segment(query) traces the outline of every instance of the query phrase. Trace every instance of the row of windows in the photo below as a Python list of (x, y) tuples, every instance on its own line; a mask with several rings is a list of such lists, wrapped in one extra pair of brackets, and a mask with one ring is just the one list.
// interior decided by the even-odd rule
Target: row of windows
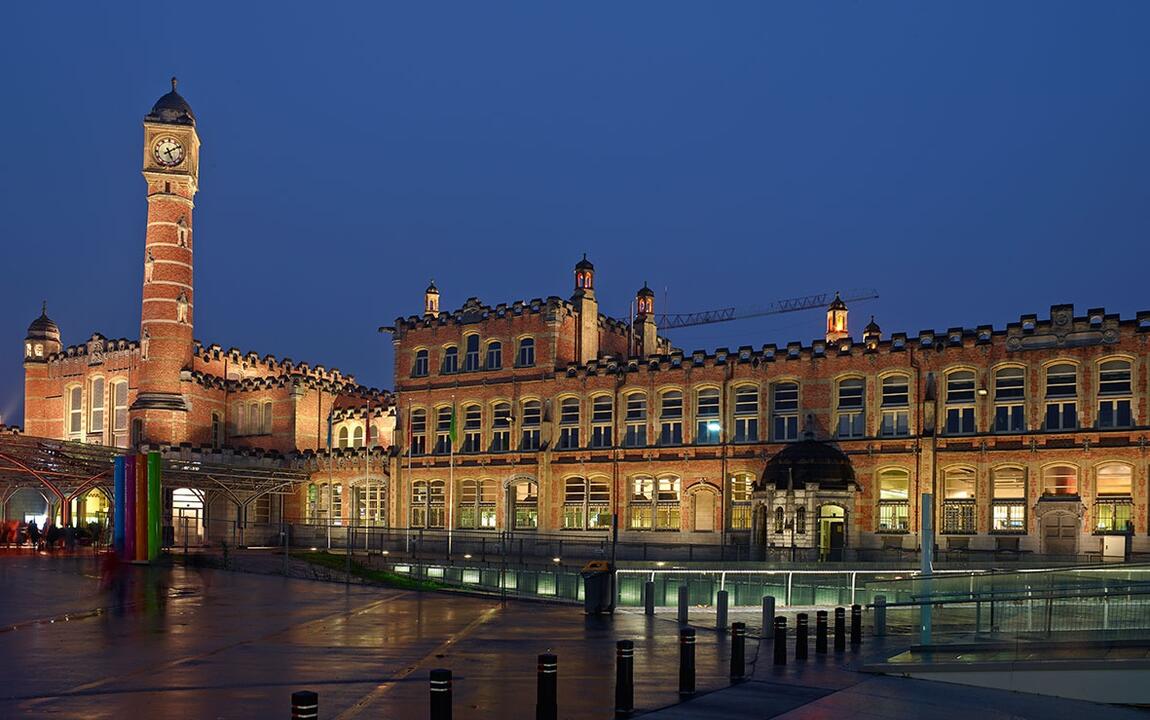
[[(351, 495), (348, 518), (362, 525), (381, 525), (386, 523), (387, 513), (385, 485), (381, 482), (369, 481), (359, 485), (355, 485), (350, 488)], [(344, 520), (344, 485), (337, 484), (310, 484), (307, 489), (306, 517), (308, 522), (342, 524)]]
[[(116, 379), (109, 381), (102, 377), (96, 377), (89, 380), (86, 388), (81, 385), (70, 386), (66, 392), (67, 403), (65, 425), (65, 436), (71, 440), (82, 440), (88, 435), (99, 434), (101, 443), (111, 442), (114, 446), (123, 447), (128, 444), (128, 380)], [(88, 392), (85, 406), (85, 388)]]
[(273, 405), (271, 401), (258, 401), (237, 403), (234, 407), (233, 412), (235, 431), (235, 435), (239, 436), (248, 435), (264, 435), (272, 433)]
[[(460, 372), (475, 372), (481, 370), (499, 370), (503, 368), (503, 347), (501, 341), (489, 341), (481, 354), (479, 334), (469, 334), (464, 339), (462, 359), (460, 357), (460, 347), (453, 345), (445, 346), (442, 350), (439, 368), (440, 374), (454, 374)], [(531, 336), (519, 339), (515, 357), (515, 367), (533, 367), (536, 361), (535, 340)], [(412, 377), (426, 377), (430, 371), (430, 351), (424, 347), (415, 351), (412, 368)]]
[[(336, 447), (343, 448), (359, 448), (365, 446), (365, 427), (357, 424), (350, 427), (346, 425), (339, 428), (334, 439)], [(366, 429), (368, 445), (374, 446), (380, 442), (380, 427), (369, 425)]]

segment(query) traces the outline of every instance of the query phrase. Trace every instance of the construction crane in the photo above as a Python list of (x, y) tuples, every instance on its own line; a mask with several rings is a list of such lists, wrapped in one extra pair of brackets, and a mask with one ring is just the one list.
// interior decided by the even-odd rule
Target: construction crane
[[(730, 307), (699, 312), (656, 315), (656, 321), (660, 331), (668, 329), (688, 327), (819, 308), (826, 308), (832, 301), (835, 295), (833, 291), (823, 293), (773, 301), (764, 306), (757, 306), (745, 308)], [(871, 289), (854, 289), (839, 293), (840, 298), (845, 302), (863, 301), (878, 298), (877, 290)]]

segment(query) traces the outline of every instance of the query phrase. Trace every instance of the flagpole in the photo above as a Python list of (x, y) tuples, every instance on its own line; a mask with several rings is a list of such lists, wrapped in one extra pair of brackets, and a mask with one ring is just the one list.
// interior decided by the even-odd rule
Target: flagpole
[[(411, 483), (412, 463), (413, 451), (412, 447), (413, 437), (411, 424), (413, 416), (411, 404), (409, 402), (409, 417), (407, 426), (404, 430), (407, 449), (408, 468), (407, 481), (410, 486)], [(410, 555), (410, 507), (402, 523), (405, 529), (405, 538), (406, 552)], [(409, 492), (406, 498), (410, 498)]]
[(457, 429), (455, 394), (452, 398), (451, 422), (449, 434), (449, 481), (445, 500), (448, 502), (447, 515), (448, 533), (447, 552), (449, 559), (452, 551), (453, 527), (454, 459)]

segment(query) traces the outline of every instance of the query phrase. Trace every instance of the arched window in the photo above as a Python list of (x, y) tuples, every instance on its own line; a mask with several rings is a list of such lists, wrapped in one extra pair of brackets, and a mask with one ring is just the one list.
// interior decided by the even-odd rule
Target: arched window
[(461, 482), (458, 519), (458, 527), (465, 529), (490, 529), (496, 527), (496, 483), (491, 480), (476, 480), (466, 479)]
[(771, 386), (771, 407), (773, 440), (779, 442), (796, 440), (798, 436), (799, 402), (799, 384), (794, 382), (779, 382)]
[(89, 391), (89, 433), (103, 433), (104, 429), (105, 403), (105, 380), (101, 376), (91, 379)]
[(899, 468), (893, 468), (880, 471), (878, 475), (879, 497), (879, 513), (878, 532), (896, 532), (901, 533), (909, 531), (909, 471)]
[(795, 511), (795, 533), (801, 535), (806, 533), (806, 506), (798, 506)]
[(1110, 360), (1100, 364), (1099, 369), (1098, 405), (1097, 422), (1099, 428), (1119, 428), (1132, 426), (1131, 365), (1128, 360)]
[(437, 409), (436, 414), (435, 443), (434, 454), (450, 454), (452, 450), (452, 439), (451, 434), (453, 427), (453, 408), (445, 406)]
[(592, 397), (591, 437), (590, 448), (607, 448), (612, 446), (613, 435), (612, 431), (613, 421), (613, 396), (604, 394)]
[(942, 533), (976, 533), (975, 480), (975, 471), (971, 468), (964, 467), (946, 468), (943, 477)]
[(502, 347), (501, 343), (497, 341), (493, 341), (487, 345), (486, 370), (498, 370), (502, 368)]
[(347, 426), (342, 426), (338, 432), (338, 448), (345, 448), (349, 447), (349, 432)]
[(535, 365), (535, 340), (530, 337), (526, 337), (519, 340), (518, 352), (516, 362), (516, 367), (531, 367)]
[(626, 427), (623, 445), (627, 447), (646, 447), (647, 409), (647, 398), (645, 393), (635, 392), (626, 396)]
[(426, 377), (429, 373), (429, 351), (426, 349), (420, 349), (415, 352), (412, 373), (412, 377)]
[(343, 525), (343, 492), (344, 488), (341, 483), (331, 484), (330, 520), (332, 525)]
[(841, 438), (860, 438), (865, 436), (865, 381), (861, 378), (845, 378), (838, 382), (836, 421), (837, 436)]
[(752, 522), (751, 515), (751, 495), (754, 477), (751, 473), (733, 473), (729, 480), (729, 486), (728, 493), (730, 505), (729, 519), (727, 525), (729, 530), (750, 530)]
[(1026, 533), (1026, 490), (1025, 471), (1022, 467), (1004, 466), (994, 468), (991, 473), (992, 503), (992, 531), (1003, 533)]
[(695, 442), (699, 444), (715, 444), (721, 442), (720, 390), (712, 388), (700, 389), (696, 394), (696, 421)]
[(1079, 495), (1078, 484), (1078, 468), (1071, 465), (1050, 465), (1043, 470), (1043, 476), (1042, 494), (1046, 497), (1075, 496)]
[(259, 403), (251, 403), (247, 409), (248, 414), (247, 429), (248, 434), (256, 435), (261, 433), (262, 429), (262, 413)]
[(679, 530), (681, 526), (680, 515), (680, 506), (681, 484), (680, 479), (676, 476), (660, 476), (657, 480), (655, 530)]
[(579, 447), (580, 409), (580, 402), (578, 398), (568, 397), (560, 401), (559, 433), (558, 449), (575, 449)]
[(536, 529), (538, 525), (538, 483), (532, 482), (519, 482), (514, 487), (514, 516), (516, 529)]
[(480, 340), (478, 334), (469, 334), (465, 338), (464, 371), (472, 372), (480, 370)]
[(1025, 415), (1025, 370), (1021, 367), (1005, 367), (996, 370), (994, 378), (995, 432), (1008, 433), (1026, 432)]
[[(113, 406), (113, 428), (114, 445), (118, 447), (126, 447), (128, 443), (129, 408), (128, 397), (128, 382), (124, 380), (114, 380), (112, 384), (111, 394)], [(222, 445), (222, 419), (220, 422), (219, 441), (216, 446)], [(217, 419), (219, 414), (214, 414)], [(213, 438), (218, 437), (214, 433)]]
[(682, 438), (683, 395), (681, 391), (675, 390), (670, 390), (662, 393), (660, 397), (660, 428), (659, 445), (682, 445)]
[(976, 385), (974, 372), (966, 370), (956, 370), (946, 375), (946, 393), (945, 398), (946, 418), (945, 433), (951, 435), (972, 434), (976, 432), (975, 419), (975, 399)]
[(521, 451), (532, 451), (539, 450), (541, 441), (540, 437), (542, 417), (542, 406), (539, 400), (528, 400), (522, 404), (521, 441)]
[(270, 401), (264, 401), (262, 408), (262, 430), (263, 434), (271, 434), (273, 431), (273, 403)]
[(212, 447), (217, 449), (223, 445), (223, 420), (220, 412), (211, 412), (211, 439)]
[(449, 346), (444, 349), (441, 368), (441, 374), (453, 374), (458, 372), (458, 348), (455, 346)]
[(774, 511), (774, 532), (777, 534), (783, 534), (785, 527), (785, 512), (783, 506), (777, 506)]
[(315, 523), (318, 518), (318, 487), (313, 483), (307, 486), (307, 500), (306, 519), (308, 523)]
[(463, 443), (461, 451), (465, 453), (477, 453), (482, 451), (482, 408), (478, 403), (463, 406)]
[(1077, 428), (1077, 369), (1075, 365), (1066, 363), (1049, 366), (1046, 375), (1046, 407), (1045, 430), (1068, 430)]
[(428, 499), (427, 528), (446, 528), (446, 482), (442, 480), (431, 480), (428, 484)]
[(352, 447), (359, 448), (364, 446), (364, 428), (361, 426), (355, 426), (352, 435)]
[(733, 438), (734, 442), (757, 442), (759, 438), (759, 385), (742, 385), (735, 388), (734, 399), (734, 431)]
[(503, 402), (494, 404), (492, 418), (492, 435), (491, 452), (505, 452), (510, 450), (511, 422), (511, 404)]
[(653, 527), (654, 478), (647, 476), (638, 476), (631, 479), (630, 485), (629, 526), (631, 530), (648, 530)]
[(428, 502), (429, 498), (428, 487), (428, 482), (425, 480), (414, 480), (411, 484), (410, 513), (411, 513), (410, 526), (413, 528), (423, 528), (427, 527), (428, 514)]
[(1132, 499), (1133, 473), (1132, 467), (1123, 463), (1105, 463), (1097, 467), (1097, 496), (1095, 504), (1095, 532), (1126, 532), (1127, 523), (1133, 520), (1133, 503)]
[(67, 425), (68, 433), (69, 440), (81, 440), (83, 431), (83, 390), (82, 386), (77, 385), (72, 387), (68, 391), (68, 421)]
[(427, 435), (427, 412), (423, 409), (415, 409), (411, 411), (410, 424), (410, 436), (411, 440), (409, 450), (412, 455), (422, 455), (426, 453)]
[(910, 435), (909, 424), (909, 376), (902, 374), (894, 374), (883, 377), (881, 384), (881, 398), (882, 418), (880, 428), (880, 435), (887, 437), (904, 437)]

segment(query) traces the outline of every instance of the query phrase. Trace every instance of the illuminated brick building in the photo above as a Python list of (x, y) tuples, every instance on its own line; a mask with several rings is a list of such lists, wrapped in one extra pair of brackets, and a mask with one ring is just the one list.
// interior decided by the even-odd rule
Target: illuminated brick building
[[(162, 449), (168, 456), (209, 463), (240, 457), (275, 467), (301, 468), (322, 478), (324, 496), (313, 497), (314, 515), (327, 521), (384, 524), (387, 450), (394, 424), (389, 394), (361, 386), (339, 371), (194, 341), (193, 249), (200, 240), (193, 230), (194, 197), (198, 188), (200, 144), (191, 107), (176, 91), (174, 78), (171, 92), (160, 98), (144, 120), (143, 163), (148, 209), (142, 267), (142, 300), (140, 340), (108, 339), (96, 332), (83, 344), (64, 347), (59, 327), (43, 312), (30, 326), (24, 344), (25, 392), (24, 434), (109, 446)], [(191, 533), (234, 536), (235, 528), (277, 528), (281, 518), (294, 519), (305, 515), (306, 494), (256, 493), (221, 486), (220, 492), (196, 493), (169, 488), (168, 506), (175, 514), (192, 516)], [(108, 501), (106, 488), (76, 499), (67, 509), (43, 507), (54, 499), (27, 492), (8, 501), (7, 516), (57, 514), (83, 521), (102, 519)], [(327, 453), (330, 417), (331, 444), (337, 449)]]
[[(440, 311), (438, 287), (428, 287), (422, 315), (397, 319), (393, 328), (397, 413), (402, 429), (392, 470), (397, 524), (414, 527), (606, 534), (616, 513), (622, 540), (749, 544), (759, 556), (794, 545), (804, 557), (851, 557), (855, 548), (917, 548), (921, 494), (933, 491), (940, 548), (1071, 554), (1101, 551), (1106, 537), (1134, 528), (1136, 550), (1150, 549), (1147, 539), (1147, 347), (1150, 313), (1126, 321), (1097, 309), (1076, 317), (1071, 306), (1052, 306), (1049, 318), (1026, 316), (1000, 330), (987, 326), (884, 336), (872, 319), (859, 338), (848, 331), (846, 305), (837, 299), (828, 309), (825, 337), (814, 342), (683, 353), (656, 332), (653, 293), (644, 286), (636, 295), (634, 327), (598, 313), (594, 267), (584, 258), (575, 268), (573, 297), (488, 306), (473, 298), (454, 311)], [(457, 445), (451, 448), (453, 407)]]

